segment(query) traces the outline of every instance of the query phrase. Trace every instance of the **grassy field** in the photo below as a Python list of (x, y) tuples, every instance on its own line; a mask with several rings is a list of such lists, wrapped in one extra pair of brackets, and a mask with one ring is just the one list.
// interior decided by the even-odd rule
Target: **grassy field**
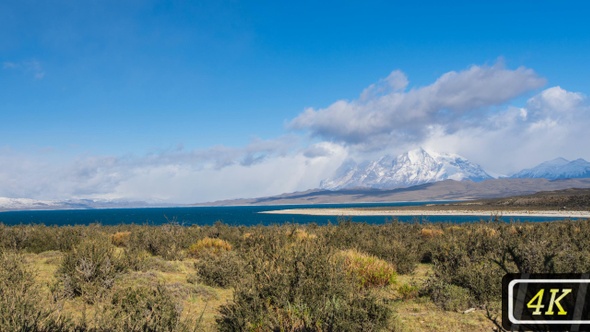
[[(408, 284), (423, 284), (432, 273), (432, 264), (419, 264), (413, 273), (399, 276), (397, 284), (381, 289), (382, 296), (391, 298), (391, 305), (396, 317), (388, 329), (403, 331), (437, 331), (444, 330), (467, 331), (492, 331), (493, 325), (487, 318), (484, 310), (479, 309), (467, 314), (460, 312), (446, 311), (438, 307), (426, 297), (418, 297), (405, 300), (396, 289), (401, 285)], [(137, 284), (151, 285), (162, 283), (170, 289), (177, 292), (178, 299), (183, 308), (183, 318), (199, 321), (197, 331), (217, 331), (215, 320), (221, 306), (228, 303), (232, 300), (232, 289), (227, 289), (216, 287), (211, 287), (201, 284), (194, 285), (187, 282), (188, 277), (196, 271), (192, 268), (195, 259), (187, 259), (183, 261), (171, 261), (163, 271), (155, 269), (145, 272), (132, 272), (122, 278), (119, 282), (123, 284)], [(51, 298), (50, 285), (56, 282), (55, 276), (62, 253), (50, 251), (37, 254), (29, 253), (24, 255), (25, 261), (32, 271), (37, 271), (35, 281), (42, 286), (42, 291), (47, 299)], [(73, 319), (79, 323), (86, 309), (86, 317), (92, 317), (95, 313), (95, 307), (91, 305), (86, 305), (79, 299), (66, 299), (64, 303), (64, 311), (72, 315)]]
[(590, 220), (537, 223), (484, 222), (467, 224), (401, 223), (395, 221), (382, 225), (371, 225), (343, 220), (336, 225), (293, 225), (244, 227), (231, 227), (220, 223), (205, 227), (186, 227), (175, 224), (156, 226), (129, 225), (48, 227), (39, 225), (0, 226), (0, 330), (45, 331), (230, 331), (235, 330), (268, 331), (379, 330), (392, 331), (493, 331), (496, 327), (487, 315), (499, 316), (501, 279), (506, 272), (580, 272), (590, 270)]

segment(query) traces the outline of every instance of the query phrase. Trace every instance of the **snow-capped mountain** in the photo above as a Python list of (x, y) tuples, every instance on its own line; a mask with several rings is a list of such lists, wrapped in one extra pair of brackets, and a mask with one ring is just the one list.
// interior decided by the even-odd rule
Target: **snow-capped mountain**
[(320, 184), (320, 188), (332, 190), (361, 187), (388, 189), (405, 187), (450, 179), (480, 181), (493, 178), (479, 166), (456, 154), (440, 154), (419, 148), (400, 155), (396, 157), (385, 156), (375, 161), (370, 161), (359, 164), (353, 161), (347, 161), (336, 171), (336, 175), (332, 179), (323, 180)]
[(45, 210), (68, 209), (85, 209), (108, 208), (127, 208), (142, 207), (165, 206), (167, 204), (158, 204), (136, 201), (126, 201), (97, 199), (73, 199), (61, 201), (55, 200), (38, 200), (26, 198), (16, 198), (0, 197), (0, 211), (27, 210)]
[(563, 158), (559, 158), (542, 163), (532, 168), (523, 170), (511, 176), (513, 178), (543, 178), (553, 180), (557, 179), (576, 178), (590, 178), (590, 162), (580, 158), (572, 161), (569, 161)]
[(33, 209), (51, 209), (61, 206), (58, 202), (54, 201), (44, 200), (37, 200), (25, 198), (14, 198), (0, 197), (0, 210), (10, 210)]

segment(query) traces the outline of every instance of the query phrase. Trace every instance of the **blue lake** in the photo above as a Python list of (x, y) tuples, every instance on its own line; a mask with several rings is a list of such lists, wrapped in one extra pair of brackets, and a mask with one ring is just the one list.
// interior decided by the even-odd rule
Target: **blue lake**
[[(420, 202), (412, 203), (404, 202), (402, 203), (372, 203), (271, 206), (200, 207), (134, 208), (110, 209), (68, 210), (34, 211), (16, 211), (0, 212), (0, 222), (7, 225), (26, 224), (67, 225), (87, 225), (93, 223), (99, 223), (105, 225), (130, 224), (151, 224), (158, 225), (173, 221), (185, 225), (210, 225), (220, 220), (229, 225), (264, 225), (288, 223), (316, 223), (322, 225), (329, 223), (335, 223), (342, 217), (336, 216), (320, 216), (268, 214), (258, 213), (263, 211), (292, 208), (316, 208), (320, 207), (333, 208), (343, 207), (414, 206), (427, 204), (433, 202)], [(420, 221), (460, 223), (467, 222), (476, 222), (482, 220), (489, 220), (491, 216), (400, 216), (396, 219), (406, 222)], [(365, 222), (373, 224), (380, 224), (392, 219), (392, 217), (380, 216), (355, 216), (346, 218), (356, 222)], [(560, 220), (564, 218), (538, 217), (525, 217), (519, 221), (542, 221)], [(504, 217), (503, 221), (520, 220), (517, 218), (510, 218)]]

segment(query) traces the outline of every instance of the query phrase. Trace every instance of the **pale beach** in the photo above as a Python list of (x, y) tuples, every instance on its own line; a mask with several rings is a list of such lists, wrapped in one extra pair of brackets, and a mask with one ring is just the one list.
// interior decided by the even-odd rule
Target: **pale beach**
[(298, 209), (285, 209), (264, 211), (259, 213), (276, 214), (320, 215), (349, 216), (444, 216), (492, 216), (515, 217), (552, 217), (575, 218), (590, 218), (590, 211), (565, 211), (549, 210), (545, 211), (533, 210), (513, 210), (509, 211), (499, 210), (478, 210), (480, 211), (466, 209), (440, 210), (412, 209), (370, 209), (348, 208), (302, 208)]

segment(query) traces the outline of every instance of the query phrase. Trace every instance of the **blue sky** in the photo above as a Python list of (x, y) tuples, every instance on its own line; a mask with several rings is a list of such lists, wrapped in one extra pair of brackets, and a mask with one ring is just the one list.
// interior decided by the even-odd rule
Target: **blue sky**
[(347, 158), (364, 159), (387, 153), (395, 154), (417, 146), (461, 154), (494, 173), (507, 174), (557, 156), (590, 159), (584, 125), (588, 124), (590, 37), (590, 5), (583, 1), (432, 1), (410, 2), (384, 1), (298, 1), (288, 2), (266, 1), (7, 1), (0, 3), (0, 196), (46, 199), (89, 197), (185, 202), (266, 195), (313, 188)]

